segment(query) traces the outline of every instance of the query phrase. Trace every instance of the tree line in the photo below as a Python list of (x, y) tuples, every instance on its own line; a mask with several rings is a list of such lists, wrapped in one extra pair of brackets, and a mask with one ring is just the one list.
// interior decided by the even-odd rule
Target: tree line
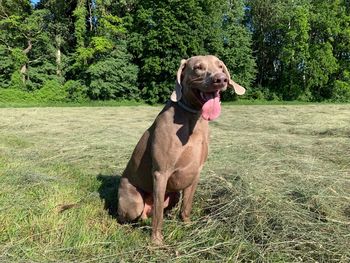
[[(166, 101), (174, 86), (175, 74), (181, 59), (200, 54), (214, 54), (224, 61), (236, 81), (246, 87), (248, 91), (245, 97), (249, 99), (323, 101), (350, 102), (350, 0), (186, 0), (166, 0), (162, 1), (142, 0), (42, 0), (34, 5), (28, 0), (0, 0), (0, 100), (80, 101), (91, 100), (142, 100), (153, 103)], [(234, 100), (235, 94), (226, 91), (223, 99)]]

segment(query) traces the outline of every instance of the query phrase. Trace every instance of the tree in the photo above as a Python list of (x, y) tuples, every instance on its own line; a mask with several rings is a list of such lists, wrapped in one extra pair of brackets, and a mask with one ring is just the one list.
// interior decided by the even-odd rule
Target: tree
[(134, 57), (134, 61), (140, 68), (138, 79), (144, 99), (153, 103), (158, 101), (163, 102), (168, 99), (170, 92), (173, 88), (174, 78), (174, 73), (178, 67), (179, 62), (182, 58), (186, 58), (194, 54), (200, 54), (205, 52), (203, 39), (199, 38), (199, 31), (203, 33), (203, 15), (197, 2), (192, 0), (188, 1), (169, 1), (139, 1), (135, 11), (132, 15), (132, 23), (128, 29), (132, 32), (129, 41), (129, 48)]
[(0, 41), (3, 45), (2, 50), (6, 47), (7, 51), (6, 55), (9, 55), (12, 62), (12, 69), (10, 86), (25, 89), (31, 89), (31, 76), (30, 67), (49, 56), (49, 52), (44, 52), (50, 47), (50, 41), (47, 34), (44, 30), (44, 18), (47, 14), (47, 10), (30, 10), (29, 13), (24, 13), (20, 15), (13, 15), (8, 14), (4, 11), (3, 19), (0, 21), (0, 25), (3, 33), (0, 34)]
[[(225, 62), (235, 80), (249, 89), (246, 96), (255, 98), (318, 101), (325, 100), (350, 101), (350, 0), (198, 0), (166, 0), (162, 1), (146, 0), (125, 0), (121, 1), (99, 0), (40, 0), (34, 8), (29, 0), (0, 0), (0, 88), (15, 88), (27, 91), (64, 87), (70, 99), (89, 97), (93, 99), (143, 99), (151, 103), (166, 101), (173, 89), (175, 74), (180, 60), (194, 55), (207, 54), (216, 55)], [(225, 92), (223, 99), (235, 99), (233, 92)], [(249, 90), (252, 80), (256, 86)]]
[(50, 39), (55, 50), (55, 58), (56, 74), (58, 78), (63, 78), (66, 72), (65, 71), (66, 65), (63, 64), (64, 57), (73, 51), (74, 43), (74, 35), (73, 12), (77, 5), (77, 0), (42, 0), (34, 7), (38, 10), (48, 10), (48, 14), (45, 18), (45, 30), (49, 35)]
[(307, 100), (321, 100), (338, 98), (347, 94), (348, 87), (349, 51), (349, 2), (345, 0), (332, 1), (328, 0), (315, 1), (297, 0), (265, 0), (261, 1), (248, 1), (248, 14), (247, 25), (253, 31), (253, 51), (256, 57), (258, 71), (256, 83), (265, 94), (274, 93), (283, 99), (290, 100), (300, 99)]
[[(139, 81), (143, 96), (148, 102), (165, 102), (173, 88), (175, 73), (179, 65), (180, 60), (194, 55), (207, 54), (213, 54), (226, 59), (229, 68), (234, 71), (239, 70), (238, 63), (246, 62), (245, 57), (250, 61), (246, 65), (253, 65), (249, 47), (249, 35), (240, 24), (241, 17), (233, 20), (234, 9), (240, 1), (231, 1), (221, 0), (217, 1), (209, 0), (193, 1), (195, 0), (183, 1), (178, 0), (156, 1), (147, 0), (132, 4), (133, 12), (128, 20), (132, 21), (128, 28), (131, 33), (129, 40), (129, 48), (134, 57), (134, 61), (140, 68)], [(245, 77), (253, 74), (253, 66), (247, 66), (248, 71), (245, 76), (244, 82), (248, 85), (252, 77)], [(234, 25), (230, 26), (227, 19), (224, 33), (223, 26), (225, 17), (230, 19)], [(243, 48), (232, 54), (234, 48), (241, 44)], [(243, 9), (243, 5), (238, 5)]]
[[(222, 19), (222, 23), (220, 27), (221, 30), (220, 35), (222, 35), (222, 43), (220, 49), (219, 56), (226, 64), (234, 80), (246, 88), (250, 87), (256, 75), (256, 68), (255, 60), (252, 55), (251, 45), (252, 43), (251, 34), (248, 29), (244, 24), (245, 12), (245, 1), (237, 0), (233, 1), (226, 1)], [(224, 99), (228, 99), (231, 100), (234, 95), (232, 90), (224, 93)]]
[(17, 79), (18, 85), (23, 87), (23, 78), (21, 75), (20, 71), (22, 67), (28, 60), (26, 55), (30, 49), (30, 45), (24, 46), (29, 43), (26, 41), (22, 31), (19, 30), (23, 21), (29, 16), (32, 11), (31, 6), (29, 1), (20, 1), (0, 0), (0, 52), (2, 59), (0, 62), (0, 85), (3, 87), (7, 87), (11, 85), (11, 79)]
[(309, 58), (309, 32), (310, 28), (309, 21), (309, 5), (304, 1), (287, 1), (284, 6), (283, 9), (286, 14), (284, 22), (281, 27), (283, 31), (283, 38), (281, 52), (280, 56), (278, 57), (281, 70), (278, 90), (284, 100), (295, 100), (303, 98), (308, 100), (309, 93), (306, 81), (306, 77)]
[(103, 59), (97, 61), (88, 67), (87, 73), (89, 77), (89, 88), (88, 93), (90, 98), (95, 99), (103, 99), (101, 100), (116, 99), (135, 100), (139, 99), (139, 94), (137, 86), (137, 67), (129, 63), (124, 63), (131, 60), (131, 58), (126, 51), (126, 46), (124, 43), (120, 43), (117, 49), (113, 50), (109, 56), (107, 56)]
[(257, 67), (256, 85), (260, 87), (270, 87), (274, 86), (277, 77), (276, 74), (276, 66), (278, 62), (276, 59), (280, 53), (281, 47), (282, 35), (279, 27), (280, 23), (279, 17), (283, 17), (283, 13), (279, 4), (278, 1), (268, 0), (257, 1), (249, 0), (247, 2), (247, 12), (246, 25), (252, 32), (252, 42), (253, 53), (256, 59)]
[[(302, 0), (281, 0), (277, 1), (271, 0), (264, 0), (262, 1), (249, 1), (248, 16), (247, 25), (251, 27), (253, 34), (253, 49), (257, 59), (258, 72), (256, 82), (259, 87), (266, 93), (273, 93), (283, 99), (290, 100), (294, 100), (302, 97), (308, 93), (305, 82), (307, 66), (309, 55), (309, 10), (308, 1)], [(273, 94), (267, 95), (273, 98)]]
[(139, 97), (136, 79), (138, 70), (136, 66), (131, 63), (131, 57), (126, 48), (126, 42), (124, 39), (126, 35), (126, 31), (123, 20), (114, 14), (115, 4), (111, 2), (101, 1), (79, 1), (77, 7), (74, 12), (76, 19), (75, 23), (76, 49), (74, 56), (75, 60), (73, 67), (73, 72), (81, 79), (83, 79), (88, 88), (88, 94), (91, 99), (136, 99)]
[(332, 77), (332, 81), (334, 81), (334, 88), (332, 91), (332, 99), (336, 101), (349, 102), (350, 100), (350, 1), (346, 0), (342, 1), (339, 1), (336, 17), (339, 21), (339, 30), (334, 38), (333, 47), (333, 52), (334, 56), (337, 60), (338, 64), (338, 69)]
[(340, 28), (339, 20), (337, 18), (337, 11), (339, 7), (339, 1), (321, 0), (323, 1), (311, 1), (312, 14), (310, 24), (311, 28), (310, 37), (310, 53), (309, 70), (307, 78), (309, 88), (314, 100), (331, 99), (333, 89), (332, 76), (338, 69), (338, 62), (333, 53), (333, 46), (336, 35), (338, 35)]

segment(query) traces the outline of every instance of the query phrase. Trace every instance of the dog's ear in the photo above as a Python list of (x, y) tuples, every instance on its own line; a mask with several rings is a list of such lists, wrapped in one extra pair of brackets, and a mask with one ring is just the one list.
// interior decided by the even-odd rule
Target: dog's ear
[(244, 87), (241, 86), (232, 80), (229, 72), (228, 71), (228, 70), (225, 64), (223, 62), (223, 68), (224, 72), (227, 76), (229, 80), (228, 85), (229, 87), (233, 88), (236, 94), (239, 95), (243, 95), (245, 92), (246, 91)]
[(186, 65), (187, 60), (183, 59), (182, 58), (180, 66), (177, 72), (176, 82), (175, 87), (175, 89), (171, 95), (171, 101), (176, 102), (180, 101), (180, 100), (182, 96), (182, 86), (181, 84), (183, 71)]

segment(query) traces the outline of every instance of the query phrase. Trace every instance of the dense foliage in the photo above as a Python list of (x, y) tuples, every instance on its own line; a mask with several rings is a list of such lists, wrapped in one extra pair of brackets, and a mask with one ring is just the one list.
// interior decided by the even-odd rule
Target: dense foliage
[[(24, 100), (45, 101), (127, 100), (143, 100), (153, 103), (166, 101), (173, 87), (175, 75), (180, 59), (199, 54), (214, 54), (221, 58), (227, 65), (236, 81), (248, 88), (246, 98), (315, 101), (329, 100), (334, 101), (350, 101), (350, 0), (264, 0), (260, 1), (246, 0), (167, 0), (161, 1), (141, 0), (41, 0), (35, 6), (28, 0), (0, 0), (0, 101)], [(236, 99), (233, 93), (226, 93), (224, 98), (228, 100)]]

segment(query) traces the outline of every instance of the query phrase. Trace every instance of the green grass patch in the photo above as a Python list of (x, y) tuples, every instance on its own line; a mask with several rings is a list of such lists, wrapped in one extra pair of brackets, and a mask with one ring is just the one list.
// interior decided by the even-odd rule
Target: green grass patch
[(211, 123), (211, 140), (209, 157), (201, 176), (201, 180), (195, 196), (191, 225), (185, 225), (178, 218), (179, 206), (167, 214), (164, 223), (165, 247), (155, 248), (150, 243), (150, 221), (134, 225), (119, 225), (115, 218), (117, 189), (119, 178), (138, 140), (145, 129), (149, 127), (161, 108), (142, 105), (111, 107), (104, 105), (94, 105), (104, 107), (56, 107), (0, 108), (0, 262), (45, 262), (49, 261), (110, 262), (329, 262), (350, 262), (350, 230), (350, 142), (350, 105), (243, 105), (236, 107), (223, 103), (223, 113), (218, 120)]
[(24, 108), (41, 107), (39, 108), (46, 107), (112, 107), (129, 106), (133, 106), (146, 105), (146, 103), (142, 101), (117, 100), (103, 101), (94, 101), (72, 102), (43, 102), (32, 100), (34, 101), (20, 101), (10, 102), (0, 101), (0, 108)]
[(225, 105), (293, 105), (329, 105), (342, 104), (349, 105), (349, 102), (342, 102), (324, 101), (320, 102), (310, 101), (295, 100), (291, 101), (277, 100), (268, 100), (248, 99), (237, 99), (239, 100), (229, 101), (223, 101), (222, 104)]

